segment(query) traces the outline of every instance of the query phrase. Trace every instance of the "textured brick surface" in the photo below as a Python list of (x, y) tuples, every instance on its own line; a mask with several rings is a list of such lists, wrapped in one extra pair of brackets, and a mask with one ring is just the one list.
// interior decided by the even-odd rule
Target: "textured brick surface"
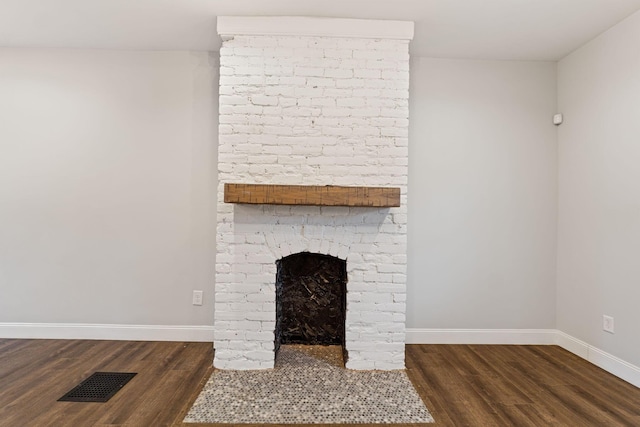
[[(215, 326), (215, 366), (222, 369), (250, 369), (271, 368), (274, 364), (275, 292), (276, 259), (302, 251), (331, 255), (347, 260), (347, 295), (346, 344), (349, 357), (346, 367), (356, 369), (398, 369), (404, 367), (404, 342), (406, 267), (409, 60), (408, 41), (309, 37), (237, 36), (224, 42), (220, 52), (220, 105)], [(365, 208), (224, 204), (223, 183), (244, 183), (367, 186), (401, 187), (401, 206), (397, 208)]]

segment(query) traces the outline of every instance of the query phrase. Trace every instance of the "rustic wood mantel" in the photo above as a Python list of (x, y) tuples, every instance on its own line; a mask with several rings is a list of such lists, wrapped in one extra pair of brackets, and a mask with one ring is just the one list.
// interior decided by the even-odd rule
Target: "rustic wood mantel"
[(295, 205), (330, 206), (371, 207), (400, 207), (400, 188), (394, 187), (359, 187), (343, 186), (285, 185), (249, 184), (225, 183), (224, 188), (224, 203), (260, 204)]

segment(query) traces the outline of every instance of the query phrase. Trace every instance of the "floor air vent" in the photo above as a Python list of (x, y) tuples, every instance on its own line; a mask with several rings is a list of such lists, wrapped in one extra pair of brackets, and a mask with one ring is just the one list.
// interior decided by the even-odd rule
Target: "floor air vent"
[(97, 371), (63, 396), (57, 401), (88, 402), (106, 402), (134, 377), (136, 373), (99, 372), (98, 372)]

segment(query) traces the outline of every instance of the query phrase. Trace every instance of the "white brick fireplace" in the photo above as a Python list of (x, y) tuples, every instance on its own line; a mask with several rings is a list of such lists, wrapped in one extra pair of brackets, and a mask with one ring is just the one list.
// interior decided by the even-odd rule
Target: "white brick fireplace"
[[(404, 369), (407, 213), (409, 44), (414, 29), (411, 22), (282, 17), (276, 18), (219, 17), (217, 30), (224, 40), (220, 53), (220, 93), (215, 326), (215, 367), (222, 369), (261, 369), (274, 367), (274, 330), (276, 323), (275, 261), (300, 251), (336, 256), (347, 263), (347, 309), (345, 325), (347, 369)], [(224, 183), (400, 187), (401, 206), (389, 208), (305, 206), (224, 203)]]

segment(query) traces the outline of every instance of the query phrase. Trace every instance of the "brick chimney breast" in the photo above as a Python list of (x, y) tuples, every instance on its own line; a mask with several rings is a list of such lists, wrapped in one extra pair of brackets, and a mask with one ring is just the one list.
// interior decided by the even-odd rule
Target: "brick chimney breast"
[[(224, 38), (220, 54), (220, 74), (217, 231), (216, 241), (215, 350), (214, 367), (221, 369), (264, 369), (274, 367), (274, 331), (276, 323), (276, 261), (301, 251), (336, 256), (347, 263), (347, 309), (345, 325), (347, 369), (404, 369), (405, 332), (408, 148), (409, 42), (413, 35), (412, 22), (294, 17), (218, 17), (218, 33)], [(224, 183), (400, 187), (400, 207), (386, 208), (229, 204), (224, 202)]]

